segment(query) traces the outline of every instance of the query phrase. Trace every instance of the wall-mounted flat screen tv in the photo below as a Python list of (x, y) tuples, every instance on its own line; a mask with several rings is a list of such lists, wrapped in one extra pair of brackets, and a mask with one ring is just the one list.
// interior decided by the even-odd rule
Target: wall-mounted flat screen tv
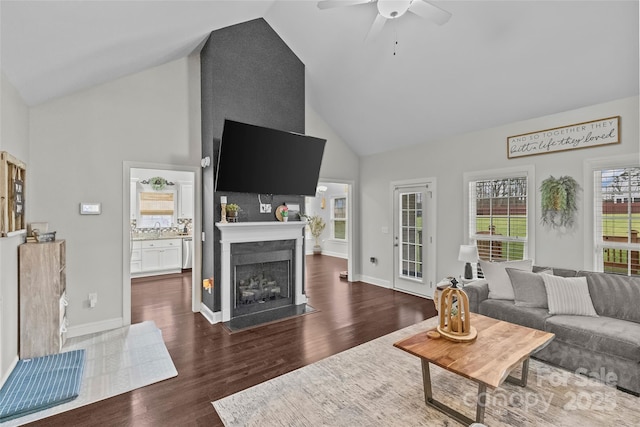
[(216, 182), (216, 191), (222, 191), (267, 194), (296, 195), (315, 195), (326, 140), (301, 134), (279, 130), (234, 121), (225, 119), (218, 160)]

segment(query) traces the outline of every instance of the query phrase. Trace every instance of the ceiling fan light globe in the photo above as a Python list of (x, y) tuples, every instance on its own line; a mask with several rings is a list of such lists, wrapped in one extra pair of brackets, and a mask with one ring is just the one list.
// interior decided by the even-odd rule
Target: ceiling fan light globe
[(406, 13), (410, 6), (413, 0), (378, 0), (377, 5), (379, 14), (388, 19), (395, 19), (400, 17)]

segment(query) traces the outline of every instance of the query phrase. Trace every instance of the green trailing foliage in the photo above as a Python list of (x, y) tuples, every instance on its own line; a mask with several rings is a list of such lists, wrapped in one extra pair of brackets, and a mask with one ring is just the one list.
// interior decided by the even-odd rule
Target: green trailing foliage
[(552, 227), (572, 227), (574, 223), (577, 210), (577, 193), (580, 187), (576, 180), (569, 176), (562, 176), (558, 178), (551, 176), (542, 182), (540, 190), (541, 192), (541, 203), (542, 211), (541, 224)]
[(168, 183), (165, 178), (159, 177), (154, 177), (149, 179), (149, 183), (154, 190), (158, 191), (163, 190)]

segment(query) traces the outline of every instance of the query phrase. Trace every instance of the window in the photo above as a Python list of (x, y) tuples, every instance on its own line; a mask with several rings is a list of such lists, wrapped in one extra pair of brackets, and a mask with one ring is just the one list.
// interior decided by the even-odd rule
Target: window
[(528, 257), (530, 243), (529, 236), (529, 177), (527, 173), (520, 173), (516, 175), (492, 178), (467, 177), (469, 199), (469, 241), (478, 247), (479, 258), (485, 260), (522, 260)]
[(638, 234), (640, 230), (640, 167), (619, 168), (598, 169), (594, 171), (594, 223), (596, 255), (596, 268), (605, 272), (640, 276), (640, 240)]
[(338, 240), (347, 240), (347, 201), (346, 197), (337, 197), (332, 199), (331, 206), (331, 210), (332, 238)]
[(423, 278), (423, 195), (424, 187), (418, 192), (400, 192), (400, 207), (401, 249), (401, 269), (400, 274), (406, 278), (419, 279)]
[(140, 192), (140, 215), (137, 228), (150, 228), (159, 225), (161, 227), (170, 227), (174, 224), (175, 210), (174, 193), (144, 192)]

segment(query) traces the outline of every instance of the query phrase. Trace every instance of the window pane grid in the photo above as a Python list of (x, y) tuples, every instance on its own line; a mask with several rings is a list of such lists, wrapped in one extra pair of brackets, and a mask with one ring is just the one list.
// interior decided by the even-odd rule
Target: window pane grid
[(402, 248), (400, 264), (401, 268), (400, 275), (407, 278), (418, 279), (422, 279), (422, 261), (423, 257), (422, 234), (422, 193), (402, 193), (400, 199), (401, 203), (401, 228), (400, 232), (401, 240), (400, 244)]
[(640, 275), (640, 269), (638, 258), (640, 251), (640, 240), (637, 235), (640, 228), (640, 168), (621, 168), (601, 170), (594, 173), (595, 205), (595, 234), (596, 244), (598, 248), (596, 262), (603, 271), (631, 275)]
[(332, 225), (332, 235), (333, 239), (340, 240), (347, 240), (347, 221), (346, 223), (347, 214), (346, 197), (338, 197), (332, 199), (331, 219)]
[(472, 182), (470, 186), (470, 218), (469, 233), (473, 242), (477, 245), (480, 259), (491, 260), (507, 260), (524, 259), (528, 232), (527, 227), (527, 177), (508, 178), (485, 180)]

